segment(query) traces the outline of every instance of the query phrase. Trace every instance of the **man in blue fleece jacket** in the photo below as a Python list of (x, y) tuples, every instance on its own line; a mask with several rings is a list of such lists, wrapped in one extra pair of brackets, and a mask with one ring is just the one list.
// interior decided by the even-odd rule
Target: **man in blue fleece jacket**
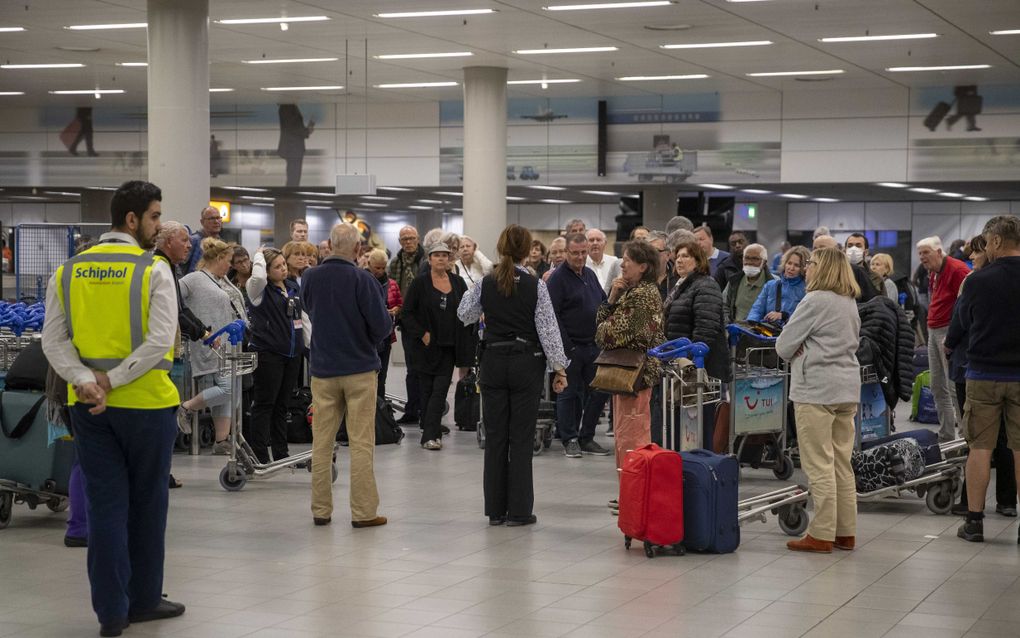
[(342, 223), (333, 227), (330, 236), (331, 254), (320, 265), (307, 271), (302, 278), (301, 296), (312, 327), (309, 361), (313, 404), (312, 503), (313, 522), (317, 525), (330, 524), (332, 511), (332, 454), (341, 419), (346, 415), (350, 455), (350, 503), (353, 527), (359, 528), (386, 524), (386, 518), (376, 515), (379, 501), (373, 470), (377, 375), (381, 365), (377, 347), (390, 335), (392, 323), (377, 281), (369, 272), (355, 266), (361, 235), (354, 226)]
[(957, 347), (966, 348), (967, 360), (964, 430), (969, 449), (966, 471), (966, 482), (969, 512), (966, 521), (958, 530), (958, 537), (971, 542), (983, 542), (983, 511), (990, 474), (991, 455), (996, 443), (1001, 420), (1005, 417), (1008, 447), (1012, 450), (1020, 472), (1020, 332), (1015, 324), (1020, 312), (1020, 218), (1003, 214), (988, 221), (982, 233), (987, 243), (986, 252), (989, 264), (967, 277), (945, 340), (947, 354)]

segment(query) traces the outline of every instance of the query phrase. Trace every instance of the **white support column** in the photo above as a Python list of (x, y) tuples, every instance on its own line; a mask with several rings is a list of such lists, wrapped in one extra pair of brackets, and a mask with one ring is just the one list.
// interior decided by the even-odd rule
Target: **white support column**
[(148, 162), (149, 180), (162, 189), (164, 218), (177, 220), (194, 225), (209, 200), (209, 139), (210, 134), (208, 36), (208, 0), (148, 0)]
[(500, 233), (506, 225), (506, 172), (507, 106), (506, 89), (507, 69), (496, 67), (466, 67), (464, 71), (464, 186), (463, 190), (464, 232), (475, 239), (480, 249), (495, 262), (497, 258), (495, 247)]

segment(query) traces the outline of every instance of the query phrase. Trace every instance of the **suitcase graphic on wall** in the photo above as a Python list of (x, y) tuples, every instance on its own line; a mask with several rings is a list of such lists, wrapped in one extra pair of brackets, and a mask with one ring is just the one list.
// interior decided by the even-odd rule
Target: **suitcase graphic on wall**
[(934, 132), (939, 125), (950, 111), (951, 106), (948, 102), (940, 101), (932, 110), (926, 118), (923, 123), (925, 127)]

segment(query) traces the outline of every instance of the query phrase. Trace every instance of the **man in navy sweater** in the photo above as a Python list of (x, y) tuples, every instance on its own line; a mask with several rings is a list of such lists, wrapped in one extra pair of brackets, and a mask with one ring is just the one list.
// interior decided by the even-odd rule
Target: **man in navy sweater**
[[(986, 254), (990, 263), (967, 277), (945, 340), (946, 353), (958, 347), (966, 348), (968, 365), (966, 374), (965, 435), (969, 448), (966, 470), (966, 484), (969, 510), (966, 522), (958, 529), (958, 536), (970, 542), (983, 542), (983, 512), (989, 480), (992, 451), (995, 447), (1001, 420), (1005, 419), (1008, 447), (1012, 450), (1020, 477), (1020, 331), (1016, 327), (1016, 319), (1020, 314), (1020, 218), (1009, 215), (993, 217), (985, 226), (982, 233), (987, 243)], [(963, 335), (968, 335), (967, 343), (962, 342)]]
[(585, 265), (588, 257), (588, 242), (584, 234), (575, 233), (566, 236), (567, 251), (565, 264), (554, 271), (547, 283), (549, 294), (559, 325), (565, 352), (571, 361), (567, 371), (568, 384), (566, 389), (557, 396), (557, 424), (567, 458), (580, 458), (585, 453), (603, 456), (611, 453), (593, 440), (598, 420), (610, 395), (590, 389), (589, 385), (595, 375), (595, 361), (600, 351), (595, 344), (596, 314), (599, 307), (606, 299), (606, 295), (594, 271)]
[(331, 467), (334, 444), (341, 419), (346, 415), (350, 455), (350, 501), (352, 524), (355, 528), (383, 525), (388, 521), (377, 513), (379, 500), (373, 470), (377, 375), (381, 365), (377, 347), (390, 335), (392, 323), (377, 282), (369, 272), (355, 265), (361, 235), (354, 226), (342, 223), (333, 227), (330, 236), (331, 255), (315, 268), (307, 270), (302, 279), (302, 299), (312, 327), (309, 361), (313, 404), (312, 507), (314, 525), (329, 525), (333, 508)]

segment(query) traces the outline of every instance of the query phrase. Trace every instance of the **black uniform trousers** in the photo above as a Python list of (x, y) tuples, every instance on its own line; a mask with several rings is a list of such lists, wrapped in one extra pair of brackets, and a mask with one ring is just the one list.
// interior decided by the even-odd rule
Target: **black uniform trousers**
[(485, 348), (481, 359), (479, 385), (481, 390), (482, 416), (486, 436), (483, 479), (485, 507), (485, 514), (490, 517), (506, 517), (510, 520), (525, 520), (532, 515), (534, 500), (532, 465), (532, 453), (540, 398), (545, 380), (546, 360), (540, 348), (521, 344), (507, 347), (497, 346)]
[(88, 507), (88, 547), (87, 564), (93, 607), (101, 624), (127, 618), (131, 614), (150, 611), (160, 604), (163, 582), (165, 532), (168, 506), (168, 484), (173, 446), (177, 435), (175, 407), (156, 409), (108, 408), (100, 415), (91, 415), (86, 405), (78, 403), (70, 410), (77, 456), (84, 475)]
[[(405, 382), (407, 398), (402, 419), (411, 420), (418, 420), (421, 408), (420, 393), (420, 383), (415, 372), (407, 366)], [(414, 338), (409, 336), (405, 330), (400, 330), (400, 336), (405, 356), (413, 347), (410, 343)]]
[(289, 357), (272, 352), (260, 351), (258, 355), (258, 366), (253, 373), (254, 383), (253, 389), (254, 397), (251, 413), (251, 431), (253, 436), (249, 443), (260, 463), (270, 462), (269, 449), (271, 445), (273, 460), (279, 460), (290, 455), (287, 438), (287, 407), (290, 397), (297, 385), (302, 365), (302, 356)]

